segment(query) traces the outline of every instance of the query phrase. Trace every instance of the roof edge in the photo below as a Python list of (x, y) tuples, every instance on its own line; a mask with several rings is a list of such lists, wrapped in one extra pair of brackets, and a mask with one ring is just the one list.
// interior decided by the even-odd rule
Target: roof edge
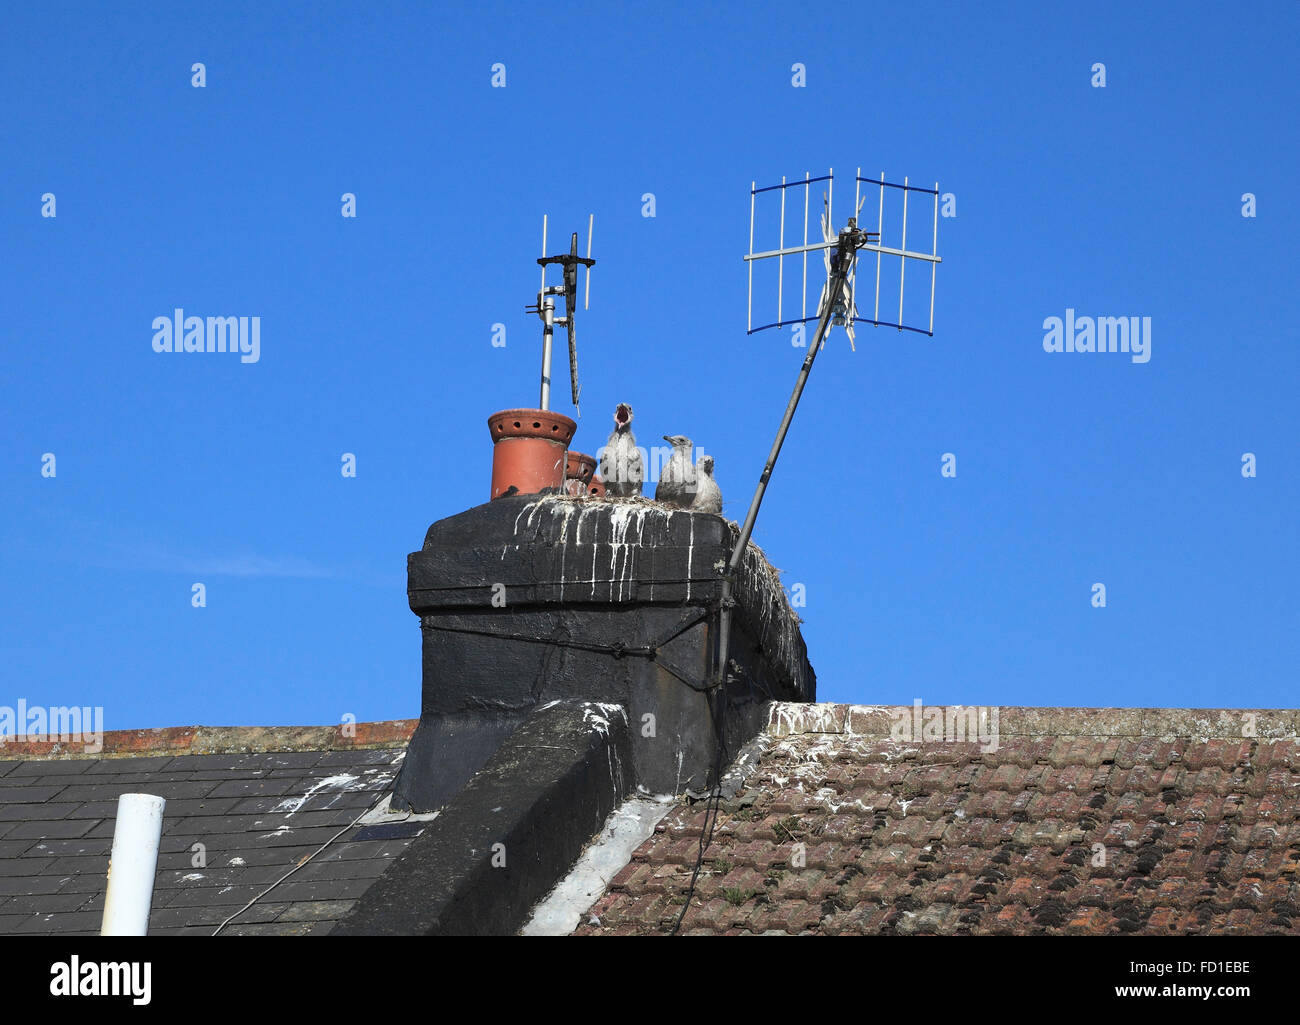
[(910, 724), (938, 709), (944, 715), (961, 709), (967, 717), (974, 711), (982, 727), (991, 726), (998, 736), (1106, 738), (1182, 738), (1252, 740), (1275, 740), (1296, 739), (1300, 725), (1300, 709), (1268, 709), (1124, 708), (944, 705), (859, 705), (824, 703), (771, 702), (769, 708), (767, 735), (777, 737), (801, 734), (839, 734), (888, 739), (896, 724)]
[(624, 705), (571, 699), (540, 707), (510, 735), (490, 759), (364, 893), (331, 932), (333, 936), (380, 935), (513, 935), (529, 919), (533, 907), (565, 876), (614, 811), (634, 789), (628, 713)]
[(16, 740), (0, 737), (0, 760), (47, 760), (121, 758), (155, 755), (189, 755), (291, 751), (325, 751), (371, 749), (406, 746), (417, 724), (417, 718), (376, 722), (344, 724), (333, 726), (196, 726), (107, 731), (98, 736), (45, 735)]

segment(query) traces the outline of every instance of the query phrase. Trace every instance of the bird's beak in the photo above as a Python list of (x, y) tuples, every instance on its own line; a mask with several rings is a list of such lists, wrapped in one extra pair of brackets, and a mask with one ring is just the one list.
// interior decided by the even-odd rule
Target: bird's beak
[(664, 435), (666, 436), (662, 436), (664, 440), (668, 441), (671, 443), (673, 442), (673, 438), (672, 436), (668, 436)]

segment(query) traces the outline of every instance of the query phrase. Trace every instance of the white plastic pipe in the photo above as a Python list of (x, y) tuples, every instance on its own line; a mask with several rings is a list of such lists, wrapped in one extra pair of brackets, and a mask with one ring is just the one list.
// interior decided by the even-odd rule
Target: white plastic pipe
[(145, 794), (122, 794), (119, 799), (101, 930), (101, 935), (109, 936), (146, 935), (150, 915), (165, 802), (163, 798)]

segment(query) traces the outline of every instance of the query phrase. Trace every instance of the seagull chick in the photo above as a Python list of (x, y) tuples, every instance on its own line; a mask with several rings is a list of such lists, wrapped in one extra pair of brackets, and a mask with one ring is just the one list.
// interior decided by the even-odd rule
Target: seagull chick
[(641, 497), (644, 475), (643, 459), (631, 429), (633, 410), (629, 404), (621, 403), (616, 408), (614, 415), (615, 428), (608, 438), (600, 459), (599, 474), (603, 481), (608, 495), (612, 497)]
[(655, 499), (668, 505), (684, 509), (689, 508), (695, 496), (697, 487), (696, 470), (690, 458), (694, 447), (691, 439), (680, 435), (669, 436), (665, 435), (664, 439), (673, 445), (673, 453), (662, 469), (655, 493)]
[(722, 497), (720, 489), (712, 475), (714, 460), (713, 456), (702, 455), (696, 464), (697, 478), (697, 490), (690, 507), (692, 511), (720, 514), (722, 510)]

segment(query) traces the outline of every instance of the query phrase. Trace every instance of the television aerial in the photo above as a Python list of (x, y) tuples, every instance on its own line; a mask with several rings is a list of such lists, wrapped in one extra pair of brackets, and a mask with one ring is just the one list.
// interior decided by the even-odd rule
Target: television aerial
[[(595, 262), (591, 257), (594, 213), (589, 218), (587, 257), (578, 256), (578, 232), (572, 233), (570, 252), (547, 256), (547, 215), (543, 216), (542, 255), (537, 261), (541, 268), (541, 285), (535, 304), (526, 308), (526, 313), (536, 313), (543, 322), (543, 346), (539, 409), (550, 410), (551, 363), (554, 326), (559, 325), (566, 327), (568, 342), (572, 401), (580, 418), (580, 387), (577, 362), (576, 322), (578, 266), (585, 268), (584, 312), (588, 307), (590, 292), (590, 271)], [(561, 266), (561, 283), (547, 286), (547, 267), (553, 264)], [(555, 296), (563, 296), (565, 303), (564, 316), (555, 316)]]
[[(901, 184), (879, 179), (862, 178), (860, 167), (855, 177), (854, 211), (843, 228), (835, 232), (833, 216), (834, 171), (814, 179), (808, 173), (796, 180), (759, 188), (751, 181), (750, 231), (748, 252), (743, 256), (748, 265), (747, 333), (816, 321), (816, 328), (733, 551), (723, 573), (720, 606), (719, 638), (714, 675), (715, 686), (726, 680), (734, 587), (765, 492), (814, 362), (832, 326), (842, 326), (854, 347), (854, 324), (863, 323), (933, 336), (935, 276), (938, 263), (937, 238), (939, 189), (937, 181), (933, 190), (911, 185), (906, 177)], [(755, 263), (773, 258), (777, 261), (776, 320), (757, 327), (753, 324), (753, 280)], [(930, 267), (929, 317), (924, 328), (905, 317), (904, 295), (905, 274), (909, 261)], [(928, 252), (907, 250), (908, 200), (914, 193), (933, 197), (932, 251)], [(780, 222), (777, 249), (754, 252), (755, 209), (758, 198), (776, 192), (780, 195)], [(860, 315), (857, 304), (859, 256), (865, 252), (876, 256), (874, 299), (871, 318)], [(899, 260), (897, 320), (884, 320), (881, 314), (882, 258)], [(901, 239), (897, 248), (881, 244), (884, 222), (886, 188), (901, 193), (902, 211)], [(802, 244), (787, 247), (785, 226), (788, 189), (804, 188)], [(802, 280), (799, 315), (786, 318), (784, 259), (801, 258)], [(809, 315), (807, 304), (808, 257), (820, 251), (826, 276), (815, 311)], [(814, 184), (826, 182), (820, 223), (822, 240), (809, 242), (809, 195)], [(864, 186), (879, 188), (878, 225), (874, 233), (861, 228), (858, 220), (865, 202)]]

